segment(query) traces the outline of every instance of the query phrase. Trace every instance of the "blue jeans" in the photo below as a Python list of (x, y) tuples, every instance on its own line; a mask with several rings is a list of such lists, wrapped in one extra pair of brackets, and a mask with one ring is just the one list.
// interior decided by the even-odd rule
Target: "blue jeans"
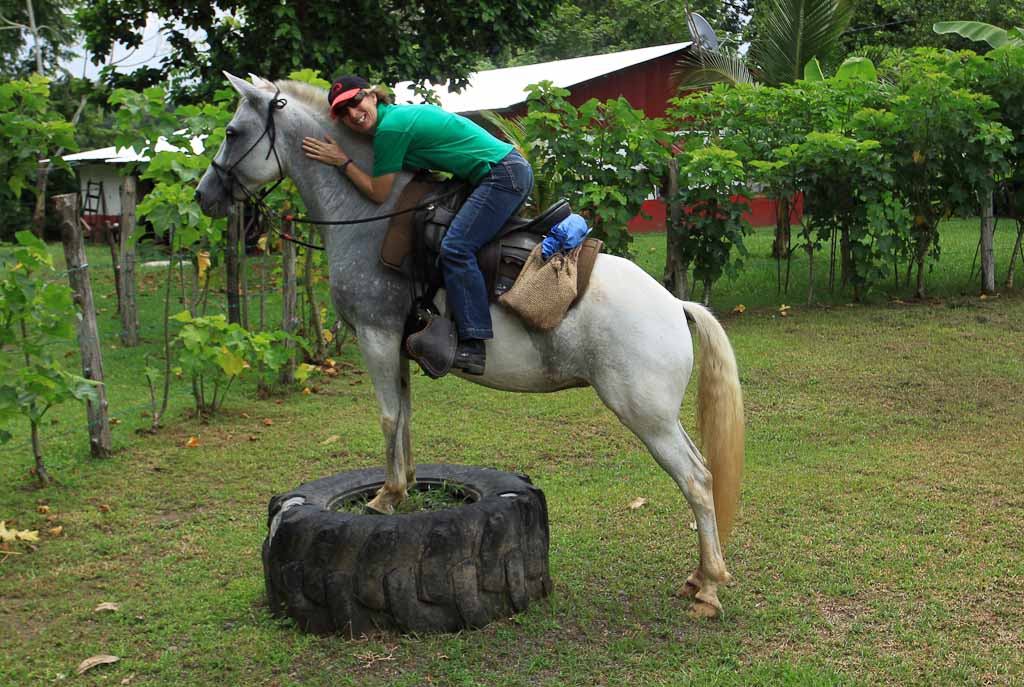
[(494, 164), (490, 171), (478, 184), (453, 220), (441, 245), (440, 255), (446, 291), (454, 316), (460, 339), (492, 339), (493, 335), (486, 284), (476, 259), (476, 253), (493, 238), (528, 196), (533, 184), (533, 172), (529, 163), (514, 149), (500, 161)]

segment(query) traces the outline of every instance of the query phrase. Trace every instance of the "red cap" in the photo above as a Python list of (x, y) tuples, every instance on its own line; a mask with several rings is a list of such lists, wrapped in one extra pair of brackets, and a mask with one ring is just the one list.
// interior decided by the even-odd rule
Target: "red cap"
[(353, 97), (361, 90), (370, 88), (370, 84), (364, 79), (356, 75), (345, 75), (335, 79), (328, 93), (328, 99), (332, 118), (336, 116), (334, 110), (335, 106)]

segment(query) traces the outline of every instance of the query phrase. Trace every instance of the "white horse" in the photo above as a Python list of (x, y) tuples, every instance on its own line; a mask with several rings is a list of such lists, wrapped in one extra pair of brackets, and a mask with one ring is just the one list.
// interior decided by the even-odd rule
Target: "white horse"
[[(587, 293), (554, 330), (544, 333), (527, 330), (517, 316), (497, 305), (490, 306), (495, 338), (487, 342), (485, 374), (464, 379), (496, 389), (523, 392), (546, 392), (591, 385), (608, 408), (640, 439), (681, 490), (696, 516), (701, 561), (679, 592), (695, 599), (692, 614), (712, 617), (722, 611), (716, 588), (729, 579), (722, 551), (737, 509), (743, 460), (744, 432), (742, 397), (733, 350), (719, 322), (702, 305), (678, 300), (631, 261), (602, 253), (597, 260)], [(371, 219), (392, 209), (410, 174), (400, 173), (388, 200), (381, 207), (372, 203), (332, 167), (310, 160), (302, 153), (302, 137), (331, 135), (363, 169), (372, 169), (372, 142), (329, 119), (325, 91), (298, 82), (269, 82), (253, 76), (253, 84), (228, 74), (228, 78), (243, 98), (227, 128), (224, 142), (195, 193), (205, 214), (225, 216), (232, 202), (285, 175), (294, 181), (312, 218), (328, 220), (372, 218), (362, 225), (324, 228), (321, 233), (328, 257), (333, 301), (340, 316), (354, 329), (379, 402), (386, 447), (386, 482), (369, 505), (380, 511), (390, 513), (416, 479), (410, 444), (410, 412), (409, 361), (402, 353), (403, 322), (412, 300), (406, 278), (382, 266), (378, 257), (387, 221)], [(698, 403), (698, 423), (707, 462), (679, 422), (680, 406), (694, 365), (693, 347), (686, 316), (693, 320), (702, 348)]]

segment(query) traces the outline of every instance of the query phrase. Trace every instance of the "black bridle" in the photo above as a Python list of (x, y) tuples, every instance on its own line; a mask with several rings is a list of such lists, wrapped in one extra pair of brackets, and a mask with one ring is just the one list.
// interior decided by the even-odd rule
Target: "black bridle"
[[(236, 161), (226, 168), (212, 160), (211, 165), (215, 172), (219, 181), (234, 202), (248, 202), (254, 209), (253, 217), (245, 228), (246, 233), (261, 215), (274, 216), (273, 212), (265, 200), (284, 180), (283, 167), (276, 149), (276, 129), (274, 113), (287, 105), (287, 100), (279, 97), (280, 92), (279, 88), (268, 103), (263, 132)], [(273, 153), (278, 169), (278, 179), (269, 188), (255, 193), (238, 180), (234, 170), (248, 157), (265, 137), (269, 140), (269, 149), (265, 161)], [(303, 224), (344, 226), (373, 222), (424, 209), (433, 209), (435, 203), (455, 195), (463, 190), (460, 186), (447, 193), (434, 197), (415, 206), (371, 217), (351, 220), (322, 220), (300, 217), (290, 214), (279, 215), (280, 219), (290, 223)], [(284, 239), (312, 249), (324, 250), (324, 247), (303, 241), (278, 228), (278, 233)], [(235, 188), (241, 189), (244, 198), (235, 198)]]

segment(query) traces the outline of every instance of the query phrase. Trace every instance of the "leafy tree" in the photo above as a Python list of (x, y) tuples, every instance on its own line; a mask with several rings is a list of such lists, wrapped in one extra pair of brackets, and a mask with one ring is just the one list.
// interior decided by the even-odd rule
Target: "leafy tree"
[(71, 48), (77, 39), (72, 13), (78, 2), (74, 0), (0, 0), (0, 77), (7, 79), (25, 78), (32, 73), (54, 75), (61, 72), (60, 61), (73, 55)]
[(69, 399), (96, 401), (95, 382), (65, 371), (61, 362), (63, 349), (76, 336), (75, 325), (79, 314), (72, 300), (70, 287), (52, 280), (52, 259), (44, 243), (26, 230), (16, 235), (17, 245), (0, 252), (0, 348), (16, 351), (16, 356), (0, 355), (0, 445), (12, 437), (3, 427), (19, 416), (29, 420), (37, 480), (42, 487), (52, 481), (45, 467), (39, 433), (42, 420), (51, 408)]
[(882, 66), (895, 82), (896, 93), (884, 110), (867, 108), (853, 116), (852, 127), (861, 140), (872, 139), (881, 142), (884, 150), (893, 159), (896, 187), (913, 214), (912, 240), (917, 274), (915, 293), (920, 299), (925, 296), (924, 277), (925, 259), (939, 252), (938, 223), (954, 212), (976, 213), (979, 193), (988, 192), (994, 184), (994, 179), (1007, 171), (1006, 158), (1012, 139), (1012, 132), (997, 121), (996, 104), (989, 96), (956, 87), (955, 80), (943, 71), (943, 54), (933, 50), (921, 49)]
[(959, 49), (971, 47), (967, 40), (953, 35), (938, 35), (932, 31), (933, 23), (957, 19), (970, 20), (1004, 26), (1024, 26), (1024, 6), (1017, 0), (875, 0), (868, 2), (862, 1), (856, 3), (849, 30), (842, 36), (842, 45), (845, 52), (863, 52), (870, 46), (907, 49), (925, 47)]
[(747, 254), (742, 237), (751, 230), (742, 216), (747, 209), (747, 200), (735, 196), (747, 178), (744, 166), (736, 152), (712, 144), (683, 151), (679, 156), (679, 183), (678, 198), (671, 199), (687, 209), (680, 216), (680, 226), (670, 226), (669, 231), (675, 233), (684, 269), (692, 263), (694, 279), (702, 282), (704, 288), (703, 301), (705, 305), (709, 302), (713, 283), (724, 273), (733, 276), (742, 268), (742, 257)]
[[(852, 284), (855, 300), (862, 301), (867, 289), (884, 278), (887, 261), (897, 255), (906, 255), (907, 249), (904, 229), (908, 218), (900, 198), (893, 193), (892, 161), (882, 152), (880, 142), (872, 140), (859, 141), (833, 132), (812, 132), (800, 143), (790, 145), (776, 152), (775, 157), (804, 194), (805, 221), (803, 236), (811, 271), (808, 282), (808, 303), (813, 300), (813, 259), (815, 251), (827, 240), (834, 243), (837, 233), (842, 251), (842, 285)], [(832, 269), (829, 281), (834, 285), (836, 272)]]
[[(395, 4), (362, 0), (342, 6), (330, 3), (283, 3), (278, 0), (222, 0), (214, 5), (204, 0), (173, 1), (99, 0), (82, 8), (78, 16), (90, 50), (95, 54), (107, 54), (116, 40), (137, 48), (142, 40), (138, 32), (151, 12), (161, 17), (163, 34), (173, 50), (156, 69), (130, 75), (136, 88), (167, 80), (176, 100), (198, 101), (210, 95), (222, 80), (221, 71), (250, 72), (273, 78), (301, 68), (311, 68), (332, 76), (342, 70), (360, 72), (373, 80), (393, 83), (402, 80), (442, 82), (450, 78), (454, 87), (462, 87), (479, 59), (496, 54), (506, 45), (527, 45), (536, 38), (538, 24), (554, 8), (555, 0), (422, 0)], [(193, 38), (197, 31), (205, 31), (204, 41)]]
[[(75, 149), (74, 127), (54, 110), (50, 99), (50, 80), (33, 73), (27, 80), (13, 80), (0, 84), (0, 172), (8, 182), (0, 187), (0, 201), (9, 207), (18, 205), (25, 189), (35, 189), (33, 179), (38, 167), (38, 160), (58, 148)], [(22, 210), (6, 218), (0, 229), (0, 239), (10, 238), (14, 230), (27, 225), (27, 214)], [(62, 161), (57, 163), (67, 167)]]
[(540, 24), (537, 46), (525, 51), (522, 46), (512, 45), (492, 60), (495, 67), (520, 65), (607, 53), (691, 40), (686, 21), (687, 8), (704, 16), (719, 36), (740, 33), (749, 4), (748, 0), (726, 3), (697, 0), (690, 2), (652, 2), (648, 0), (578, 0), (559, 2), (549, 17)]
[(528, 113), (523, 121), (526, 137), (536, 149), (532, 155), (541, 157), (545, 176), (558, 190), (558, 195), (572, 200), (575, 208), (590, 221), (596, 236), (604, 241), (609, 252), (627, 256), (631, 239), (626, 225), (640, 210), (644, 201), (661, 181), (668, 158), (668, 136), (664, 130), (664, 119), (647, 119), (642, 111), (634, 109), (624, 97), (601, 102), (593, 98), (577, 108), (565, 100), (570, 92), (546, 82), (529, 87)]

